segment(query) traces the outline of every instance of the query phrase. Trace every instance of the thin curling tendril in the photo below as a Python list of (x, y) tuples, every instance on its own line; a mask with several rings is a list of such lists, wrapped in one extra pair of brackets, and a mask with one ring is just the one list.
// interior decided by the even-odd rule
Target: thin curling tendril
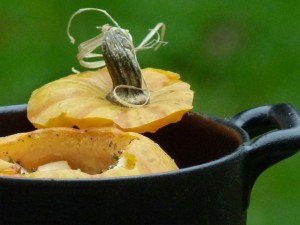
[[(112, 92), (113, 97), (117, 100), (120, 104), (129, 108), (140, 108), (146, 105), (147, 105), (150, 100), (150, 93), (148, 89), (149, 88), (144, 89), (135, 87), (134, 86), (124, 85), (119, 85), (115, 87)], [(144, 94), (146, 94), (146, 98), (143, 103), (139, 104), (133, 104), (126, 101), (121, 98), (117, 93), (117, 89), (119, 89), (120, 88), (125, 88), (130, 89), (139, 90), (143, 91)]]
[[(95, 37), (81, 43), (78, 47), (79, 51), (77, 57), (80, 64), (84, 67), (90, 69), (100, 68), (106, 65), (105, 64), (104, 60), (101, 60), (93, 62), (88, 62), (83, 59), (89, 58), (102, 57), (102, 54), (93, 53), (94, 50), (102, 45), (103, 36), (105, 31), (109, 25), (104, 25), (96, 28), (101, 30), (101, 33)], [(140, 50), (144, 50), (153, 48), (155, 50), (168, 43), (163, 41), (165, 32), (165, 23), (159, 23), (152, 29), (150, 31), (147, 35), (138, 46), (133, 50), (136, 52)], [(75, 39), (70, 32), (73, 20), (75, 17), (83, 12), (90, 11), (96, 11), (102, 13), (111, 20), (114, 25), (119, 28), (127, 32), (130, 37), (128, 30), (122, 29), (119, 25), (107, 11), (101, 9), (95, 8), (83, 8), (73, 13), (68, 22), (67, 29), (67, 35), (71, 43), (75, 45)], [(152, 39), (154, 35), (158, 35), (156, 39)], [(161, 31), (159, 34), (159, 29)]]

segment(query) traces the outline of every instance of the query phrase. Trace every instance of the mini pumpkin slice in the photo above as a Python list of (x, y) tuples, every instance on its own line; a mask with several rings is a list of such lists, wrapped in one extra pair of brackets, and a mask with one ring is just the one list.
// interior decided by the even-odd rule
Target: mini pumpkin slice
[(127, 176), (147, 174), (169, 171), (179, 169), (174, 162), (159, 146), (151, 140), (137, 133), (129, 132), (125, 132), (115, 128), (96, 128), (83, 130), (70, 128), (45, 128), (26, 133), (22, 133), (0, 138), (0, 176), (10, 176), (36, 178), (97, 178), (106, 177)]
[[(110, 74), (106, 67), (97, 71), (90, 71), (72, 75), (65, 77), (47, 84), (33, 92), (28, 103), (28, 118), (37, 128), (54, 127), (71, 127), (75, 126), (81, 128), (108, 126), (114, 126), (126, 131), (132, 131), (140, 133), (149, 132), (154, 132), (165, 125), (179, 121), (186, 112), (192, 109), (193, 93), (190, 89), (190, 85), (180, 80), (180, 76), (172, 72), (149, 68), (142, 70), (142, 76), (146, 84), (141, 89), (148, 91), (150, 99), (147, 103), (133, 107), (116, 103), (111, 94), (115, 87), (119, 88), (119, 96), (124, 92), (129, 96), (126, 100), (134, 101), (138, 99), (136, 94), (129, 95), (129, 90), (125, 87), (119, 84), (113, 84)], [(131, 90), (131, 92), (136, 91), (136, 93), (141, 92), (141, 90)], [(139, 96), (145, 97), (144, 94)], [(128, 85), (130, 90), (131, 85)]]

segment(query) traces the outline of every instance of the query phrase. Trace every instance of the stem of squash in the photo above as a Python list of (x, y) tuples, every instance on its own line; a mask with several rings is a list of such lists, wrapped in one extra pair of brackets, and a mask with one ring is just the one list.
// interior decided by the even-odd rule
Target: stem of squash
[(149, 98), (149, 94), (142, 89), (142, 77), (141, 70), (137, 61), (132, 42), (128, 32), (120, 28), (114, 27), (110, 27), (104, 34), (102, 45), (102, 49), (103, 57), (105, 61), (106, 65), (111, 77), (113, 85), (113, 90), (105, 97), (112, 103), (126, 107), (132, 107), (144, 105), (148, 103)]

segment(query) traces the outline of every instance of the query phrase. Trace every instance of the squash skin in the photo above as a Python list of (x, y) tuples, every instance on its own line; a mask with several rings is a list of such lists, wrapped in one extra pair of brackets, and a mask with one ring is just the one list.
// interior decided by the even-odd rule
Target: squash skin
[(192, 109), (193, 93), (190, 89), (190, 85), (180, 80), (180, 76), (178, 74), (163, 70), (148, 68), (142, 70), (143, 77), (151, 94), (150, 103), (141, 107), (129, 108), (113, 104), (106, 99), (106, 95), (112, 90), (112, 82), (106, 67), (94, 72), (90, 71), (65, 77), (47, 84), (33, 92), (28, 103), (28, 118), (36, 128), (57, 127), (74, 127), (83, 128), (113, 126), (126, 131), (131, 131), (140, 133), (149, 132), (155, 132), (160, 128), (170, 123), (174, 123), (180, 120), (185, 113)]
[[(84, 130), (69, 128), (50, 128), (40, 129), (26, 133), (20, 133), (0, 138), (0, 176), (8, 176), (34, 178), (55, 178), (59, 179), (68, 178), (98, 178), (109, 177), (130, 176), (165, 172), (178, 169), (175, 163), (158, 145), (148, 138), (133, 132), (125, 132), (115, 128), (93, 128)], [(64, 160), (68, 162), (72, 169), (68, 169), (49, 171), (39, 171), (21, 175), (13, 167), (14, 163), (5, 163), (8, 159), (19, 164), (28, 171), (46, 163)]]

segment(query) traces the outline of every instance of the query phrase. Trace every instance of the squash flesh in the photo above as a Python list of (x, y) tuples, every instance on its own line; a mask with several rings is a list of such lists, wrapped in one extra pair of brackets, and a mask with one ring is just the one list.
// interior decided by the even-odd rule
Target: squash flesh
[[(84, 130), (69, 128), (46, 128), (26, 133), (22, 133), (0, 138), (0, 175), (4, 176), (11, 175), (34, 178), (94, 178), (137, 175), (164, 172), (178, 169), (174, 161), (155, 143), (151, 140), (139, 134), (132, 132), (124, 132), (115, 128), (93, 128)], [(38, 167), (52, 162), (65, 161), (70, 165), (71, 169), (65, 168), (54, 170), (38, 171), (22, 175), (15, 173), (4, 173), (17, 164), (7, 162), (9, 160), (18, 164), (28, 171), (36, 170)]]

